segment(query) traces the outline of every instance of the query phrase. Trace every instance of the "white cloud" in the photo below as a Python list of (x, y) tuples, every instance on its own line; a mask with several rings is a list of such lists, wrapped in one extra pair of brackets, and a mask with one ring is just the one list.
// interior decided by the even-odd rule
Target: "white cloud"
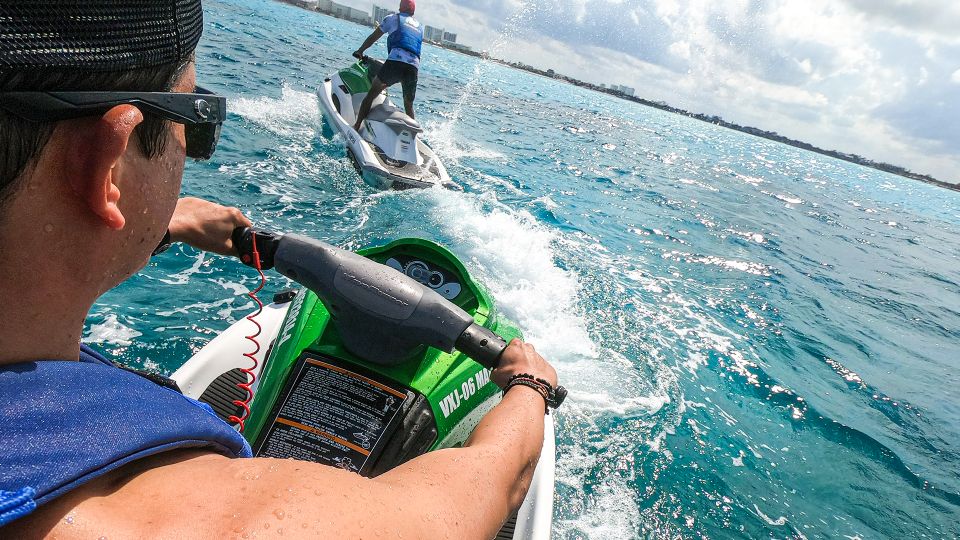
[(956, 84), (960, 84), (960, 69), (957, 70), (952, 73), (951, 78), (951, 82), (955, 83)]
[(671, 44), (668, 49), (671, 54), (681, 59), (686, 60), (690, 60), (691, 56), (691, 48), (689, 43), (685, 41), (679, 41)]

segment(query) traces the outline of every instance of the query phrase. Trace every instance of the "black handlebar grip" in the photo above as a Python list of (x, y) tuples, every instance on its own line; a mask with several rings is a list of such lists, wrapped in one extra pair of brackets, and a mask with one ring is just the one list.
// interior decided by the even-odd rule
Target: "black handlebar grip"
[(501, 355), (508, 345), (503, 338), (490, 330), (473, 322), (461, 335), (456, 342), (456, 349), (468, 356), (478, 363), (492, 370), (498, 368)]
[(256, 245), (256, 250), (259, 255), (259, 261), (261, 269), (266, 270), (272, 269), (274, 265), (274, 258), (279, 242), (283, 235), (276, 233), (245, 227), (237, 227), (232, 234), (232, 241), (241, 262), (246, 265), (256, 268), (257, 264), (254, 255), (254, 241)]

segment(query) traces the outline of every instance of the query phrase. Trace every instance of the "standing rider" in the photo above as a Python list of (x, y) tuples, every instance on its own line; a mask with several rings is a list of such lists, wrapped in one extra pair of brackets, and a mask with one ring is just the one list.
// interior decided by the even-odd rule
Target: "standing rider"
[(387, 46), (389, 51), (388, 59), (373, 80), (371, 89), (365, 97), (361, 105), (354, 128), (359, 132), (363, 122), (369, 113), (374, 99), (388, 87), (400, 82), (402, 87), (405, 112), (411, 119), (415, 118), (413, 106), (416, 94), (423, 36), (423, 29), (421, 24), (413, 18), (415, 10), (415, 0), (401, 0), (399, 13), (390, 15), (384, 18), (353, 55), (359, 59), (363, 59), (363, 53), (385, 34), (389, 34)]

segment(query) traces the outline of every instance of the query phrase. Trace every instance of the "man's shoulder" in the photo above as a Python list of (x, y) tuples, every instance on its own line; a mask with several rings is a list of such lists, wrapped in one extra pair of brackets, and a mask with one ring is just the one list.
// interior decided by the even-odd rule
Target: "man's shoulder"
[(388, 15), (381, 20), (379, 25), (382, 31), (388, 32), (395, 29), (399, 27), (399, 13), (394, 13), (389, 15)]
[[(310, 521), (317, 529), (303, 525), (302, 535), (310, 537), (357, 537), (355, 526), (363, 516), (363, 503), (374, 502), (384, 507), (397, 496), (385, 486), (340, 469), (314, 463), (259, 458), (235, 460), (197, 449), (162, 454), (129, 464), (42, 506), (31, 514), (13, 522), (0, 532), (2, 538), (33, 538), (45, 534), (59, 538), (86, 538), (85, 531), (97, 531), (99, 536), (123, 538), (142, 538), (160, 535), (172, 537), (216, 538), (241, 535), (261, 527), (266, 517), (280, 519), (311, 515), (326, 519)], [(285, 502), (277, 509), (282, 496)], [(344, 533), (331, 535), (331, 530)]]

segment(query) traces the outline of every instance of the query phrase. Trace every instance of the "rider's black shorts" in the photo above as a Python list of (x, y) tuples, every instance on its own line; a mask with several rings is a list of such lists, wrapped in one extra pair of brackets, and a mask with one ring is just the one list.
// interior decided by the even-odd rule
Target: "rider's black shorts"
[(392, 60), (387, 60), (377, 75), (380, 80), (388, 86), (401, 82), (404, 99), (406, 101), (414, 101), (416, 93), (418, 78), (418, 69), (413, 65), (403, 62)]

